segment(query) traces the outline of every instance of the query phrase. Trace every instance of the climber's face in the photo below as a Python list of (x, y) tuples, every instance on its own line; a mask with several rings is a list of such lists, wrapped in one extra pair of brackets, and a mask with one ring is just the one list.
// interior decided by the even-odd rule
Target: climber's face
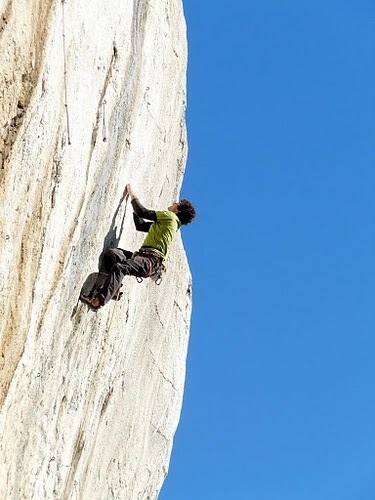
[(177, 215), (178, 213), (179, 203), (173, 203), (169, 208), (168, 206), (168, 210), (176, 214)]

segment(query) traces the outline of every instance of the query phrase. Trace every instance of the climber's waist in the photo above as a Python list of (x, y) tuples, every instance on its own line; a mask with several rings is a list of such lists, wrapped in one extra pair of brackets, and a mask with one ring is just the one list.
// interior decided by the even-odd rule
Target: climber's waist
[(146, 255), (148, 254), (153, 255), (161, 259), (162, 260), (164, 260), (164, 257), (161, 251), (152, 247), (143, 246), (139, 249), (138, 253), (142, 255), (142, 254)]

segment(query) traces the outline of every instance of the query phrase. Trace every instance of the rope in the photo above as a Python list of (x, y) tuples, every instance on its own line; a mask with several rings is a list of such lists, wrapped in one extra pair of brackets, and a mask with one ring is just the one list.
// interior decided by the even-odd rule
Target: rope
[(109, 334), (112, 323), (113, 317), (114, 317), (115, 307), (117, 300), (115, 300), (113, 305), (112, 310), (110, 314), (110, 318), (107, 329), (106, 333), (107, 335)]
[(106, 125), (105, 110), (106, 100), (104, 100), (103, 103), (103, 142), (106, 142), (107, 138)]
[(62, 26), (63, 46), (64, 68), (64, 87), (65, 101), (65, 105), (67, 125), (67, 131), (68, 145), (71, 145), (70, 129), (69, 114), (68, 106), (67, 77), (67, 65), (66, 48), (65, 37), (66, 39), (65, 30), (65, 12), (64, 6), (67, 0), (61, 0), (62, 6)]

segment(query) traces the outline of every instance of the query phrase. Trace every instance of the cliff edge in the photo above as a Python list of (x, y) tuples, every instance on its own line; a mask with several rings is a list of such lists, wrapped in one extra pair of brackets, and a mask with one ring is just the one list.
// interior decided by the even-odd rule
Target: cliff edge
[(0, 125), (0, 294), (1, 306), (0, 339), (0, 498), (5, 499), (151, 500), (157, 498), (168, 467), (173, 439), (181, 410), (191, 309), (191, 278), (180, 235), (176, 239), (166, 263), (167, 272), (160, 287), (148, 279), (139, 285), (134, 278), (124, 278), (123, 298), (94, 313), (77, 300), (86, 275), (97, 270), (100, 253), (110, 245), (136, 251), (144, 237), (134, 230), (131, 205), (122, 195), (126, 182), (130, 182), (147, 208), (164, 209), (179, 196), (187, 155), (185, 123), (186, 89), (186, 33), (181, 0), (113, 0), (104, 3), (97, 0), (0, 0)]

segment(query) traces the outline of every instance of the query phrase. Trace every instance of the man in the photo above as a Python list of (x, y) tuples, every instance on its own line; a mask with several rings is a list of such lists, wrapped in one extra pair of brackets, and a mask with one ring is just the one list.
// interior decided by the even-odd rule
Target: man
[(167, 255), (173, 239), (181, 225), (187, 225), (195, 218), (196, 212), (191, 202), (184, 199), (177, 203), (173, 203), (166, 211), (156, 211), (147, 209), (140, 203), (129, 183), (125, 191), (130, 197), (134, 212), (133, 216), (136, 229), (148, 233), (139, 251), (133, 254), (129, 251), (117, 248), (108, 248), (103, 255), (102, 267), (104, 272), (108, 273), (108, 277), (102, 287), (94, 293), (93, 297), (81, 295), (81, 299), (90, 305), (93, 309), (98, 309), (105, 304), (116, 295), (125, 275), (131, 275), (142, 278), (158, 276), (163, 268), (163, 262)]

